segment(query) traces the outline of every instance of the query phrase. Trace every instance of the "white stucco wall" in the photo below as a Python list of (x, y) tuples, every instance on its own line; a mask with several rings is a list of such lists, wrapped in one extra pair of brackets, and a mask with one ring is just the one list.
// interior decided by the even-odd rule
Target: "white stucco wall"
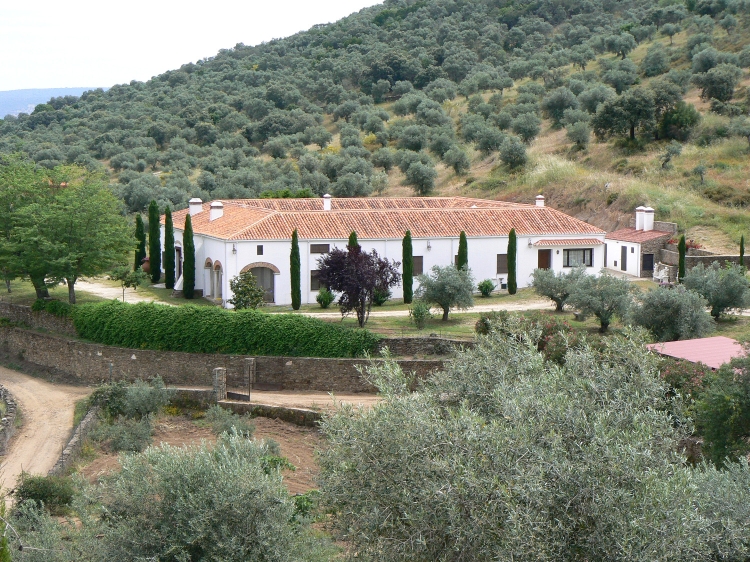
[[(222, 264), (221, 294), (224, 301), (230, 298), (229, 280), (238, 275), (245, 266), (259, 262), (265, 262), (276, 266), (280, 272), (274, 276), (275, 305), (291, 305), (291, 284), (289, 260), (291, 241), (226, 241), (197, 234), (194, 237), (196, 253), (196, 289), (203, 289), (205, 297), (210, 294), (210, 276), (204, 265), (208, 257), (214, 265), (218, 261)], [(485, 279), (492, 279), (499, 286), (500, 277), (507, 281), (507, 274), (497, 274), (497, 254), (507, 254), (508, 237), (471, 237), (467, 239), (469, 266), (477, 283)], [(567, 246), (542, 247), (531, 245), (545, 238), (564, 239), (579, 239), (582, 235), (556, 236), (522, 236), (518, 238), (517, 281), (519, 289), (530, 285), (532, 271), (538, 266), (538, 249), (551, 249), (552, 269), (557, 272), (567, 270), (563, 266), (563, 251)], [(413, 239), (413, 256), (423, 256), (423, 267), (426, 274), (435, 265), (443, 266), (452, 264), (458, 251), (459, 237), (449, 238)], [(345, 248), (348, 240), (313, 240), (303, 239), (299, 241), (301, 264), (301, 288), (303, 304), (314, 303), (318, 292), (310, 290), (310, 271), (318, 269), (317, 260), (322, 254), (310, 254), (310, 244), (330, 244), (331, 250), (335, 247)], [(402, 239), (374, 240), (359, 239), (364, 251), (376, 250), (380, 256), (400, 262), (402, 258)], [(604, 245), (593, 245), (593, 265), (587, 269), (590, 274), (596, 274), (604, 265)], [(175, 245), (182, 245), (182, 231), (175, 229)], [(392, 288), (393, 298), (403, 297), (402, 287)], [(257, 255), (257, 245), (263, 245), (263, 255)], [(604, 234), (585, 237), (604, 240)], [(236, 254), (231, 250), (236, 246)], [(576, 249), (582, 246), (569, 246)]]
[[(607, 262), (606, 267), (612, 271), (623, 272), (638, 277), (640, 276), (641, 260), (641, 248), (639, 243), (625, 242), (613, 240), (606, 240), (607, 254)], [(627, 247), (627, 261), (625, 270), (622, 269), (621, 258), (622, 246)]]

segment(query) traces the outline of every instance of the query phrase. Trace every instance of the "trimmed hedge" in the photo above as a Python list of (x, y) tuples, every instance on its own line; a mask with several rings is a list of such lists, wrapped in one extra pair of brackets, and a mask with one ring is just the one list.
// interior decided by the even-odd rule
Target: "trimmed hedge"
[(38, 299), (33, 303), (31, 307), (33, 311), (45, 311), (57, 317), (67, 317), (72, 315), (73, 306), (66, 302), (56, 300), (44, 299)]
[(73, 316), (74, 324), (79, 337), (98, 343), (129, 348), (162, 350), (197, 353), (223, 353), (253, 355), (315, 357), (356, 357), (375, 350), (380, 337), (364, 329), (351, 329), (305, 316), (290, 314), (270, 314), (254, 310), (230, 311), (218, 308), (190, 306), (171, 307), (152, 303), (130, 304), (113, 301), (106, 303), (96, 303), (76, 305)]

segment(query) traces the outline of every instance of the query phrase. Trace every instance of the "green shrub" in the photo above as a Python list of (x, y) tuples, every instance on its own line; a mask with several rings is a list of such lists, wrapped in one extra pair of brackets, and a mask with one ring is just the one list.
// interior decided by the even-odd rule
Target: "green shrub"
[(387, 302), (391, 298), (392, 294), (389, 289), (375, 289), (373, 295), (373, 304), (376, 306), (381, 306)]
[(413, 323), (414, 323), (418, 330), (422, 330), (425, 326), (427, 321), (432, 317), (430, 306), (426, 303), (422, 301), (416, 301), (409, 311), (409, 315)]
[(57, 317), (67, 317), (71, 316), (72, 306), (68, 303), (62, 301), (45, 299), (38, 299), (33, 303), (32, 308), (33, 311), (45, 311)]
[(705, 377), (713, 371), (709, 367), (701, 363), (694, 363), (690, 361), (682, 360), (677, 360), (670, 358), (664, 358), (660, 366), (660, 373), (663, 380), (676, 390), (697, 397), (703, 386)]
[(687, 290), (682, 285), (673, 289), (665, 288), (659, 288), (640, 294), (630, 311), (630, 319), (633, 324), (643, 327), (649, 330), (657, 341), (670, 341), (690, 339), (704, 337), (714, 329), (714, 322), (706, 310), (707, 301), (697, 293)]
[(99, 405), (105, 418), (112, 420), (118, 417), (124, 417), (130, 419), (142, 419), (158, 412), (169, 402), (172, 392), (166, 389), (161, 377), (156, 377), (149, 383), (139, 380), (132, 384), (122, 381), (103, 385), (96, 389), (90, 398), (92, 404)]
[(206, 412), (205, 420), (211, 425), (211, 429), (214, 434), (219, 435), (225, 432), (231, 433), (233, 429), (240, 435), (249, 438), (253, 435), (255, 429), (254, 425), (250, 423), (247, 417), (241, 416), (218, 405), (212, 405)]
[(325, 287), (322, 287), (319, 291), (316, 297), (316, 301), (323, 309), (327, 309), (331, 305), (335, 299), (335, 295)]
[(121, 417), (111, 424), (105, 423), (100, 424), (90, 433), (92, 440), (99, 443), (112, 452), (142, 452), (151, 442), (152, 430), (149, 418), (145, 418), (138, 420)]
[(491, 311), (482, 313), (475, 324), (475, 333), (482, 335), (487, 335), (493, 331), (495, 325), (499, 325), (506, 321), (510, 315), (507, 311)]
[(74, 488), (69, 478), (57, 476), (43, 476), (33, 475), (23, 472), (18, 480), (16, 488), (13, 494), (16, 502), (21, 503), (33, 500), (39, 507), (44, 507), (53, 515), (65, 515), (74, 496)]
[(293, 314), (269, 314), (253, 310), (229, 311), (219, 308), (190, 306), (172, 307), (149, 303), (129, 304), (113, 301), (106, 303), (77, 305), (74, 320), (77, 332), (82, 338), (104, 344), (124, 347), (200, 353), (222, 353), (281, 356), (344, 357), (360, 356), (374, 350), (380, 337), (366, 330), (353, 330), (317, 319)]
[(495, 283), (490, 279), (485, 279), (479, 283), (477, 288), (480, 292), (482, 297), (489, 297), (496, 287)]

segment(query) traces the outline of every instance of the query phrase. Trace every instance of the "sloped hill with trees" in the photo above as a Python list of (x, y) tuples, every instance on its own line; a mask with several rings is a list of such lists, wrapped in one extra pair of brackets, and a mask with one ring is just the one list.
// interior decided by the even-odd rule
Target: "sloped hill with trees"
[(677, 220), (685, 227), (700, 227), (728, 247), (750, 223), (743, 209), (750, 203), (747, 150), (750, 133), (747, 69), (750, 65), (748, 0), (624, 1), (553, 0), (517, 1), (478, 0), (389, 1), (334, 23), (254, 47), (239, 45), (151, 79), (51, 100), (32, 112), (0, 121), (0, 152), (22, 152), (44, 168), (73, 163), (109, 172), (113, 187), (131, 211), (142, 211), (152, 199), (179, 209), (194, 195), (206, 199), (331, 193), (340, 197), (381, 193), (456, 193), (527, 200), (542, 189), (552, 204), (603, 227), (613, 227), (639, 203), (654, 206), (660, 218)]

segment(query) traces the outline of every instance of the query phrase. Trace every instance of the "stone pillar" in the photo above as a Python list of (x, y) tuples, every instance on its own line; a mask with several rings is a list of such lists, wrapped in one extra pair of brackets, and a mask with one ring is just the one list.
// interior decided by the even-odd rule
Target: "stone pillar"
[(226, 368), (221, 367), (213, 369), (213, 393), (212, 397), (214, 401), (226, 400), (227, 396), (226, 379)]

